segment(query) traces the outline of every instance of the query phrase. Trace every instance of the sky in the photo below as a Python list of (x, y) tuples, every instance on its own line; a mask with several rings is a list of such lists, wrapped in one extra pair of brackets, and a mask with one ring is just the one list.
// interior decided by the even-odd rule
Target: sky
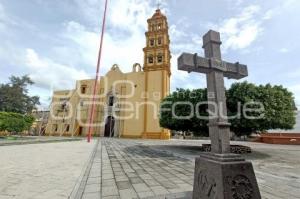
[[(246, 81), (258, 84), (282, 85), (294, 93), (297, 106), (300, 107), (300, 64), (298, 60), (300, 49), (300, 0), (294, 0), (165, 0), (161, 0), (161, 9), (168, 18), (172, 57), (172, 71), (171, 84), (172, 90), (179, 88), (201, 88), (206, 87), (206, 79), (204, 74), (188, 73), (177, 70), (177, 57), (184, 52), (203, 54), (202, 43), (202, 37), (208, 30), (212, 29), (220, 32), (222, 41), (222, 58), (227, 61), (248, 64), (249, 76), (239, 81)], [(93, 78), (95, 74), (104, 4), (104, 0), (0, 0), (0, 83), (6, 83), (11, 75), (19, 76), (28, 74), (36, 84), (30, 88), (30, 95), (39, 95), (44, 108), (49, 106), (53, 90), (72, 89), (75, 85), (75, 81), (79, 79)], [(118, 64), (123, 72), (130, 72), (134, 63), (143, 63), (143, 53), (142, 48), (146, 45), (145, 36), (147, 25), (147, 19), (151, 17), (157, 8), (157, 0), (109, 0), (107, 22), (100, 73), (104, 76), (113, 64)], [(228, 87), (236, 80), (225, 80), (226, 86)]]

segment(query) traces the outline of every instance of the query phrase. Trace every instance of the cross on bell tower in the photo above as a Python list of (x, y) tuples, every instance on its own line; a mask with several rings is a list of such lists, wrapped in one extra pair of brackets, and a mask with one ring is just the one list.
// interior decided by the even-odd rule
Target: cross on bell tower
[(161, 4), (160, 0), (157, 0), (157, 9), (160, 9)]

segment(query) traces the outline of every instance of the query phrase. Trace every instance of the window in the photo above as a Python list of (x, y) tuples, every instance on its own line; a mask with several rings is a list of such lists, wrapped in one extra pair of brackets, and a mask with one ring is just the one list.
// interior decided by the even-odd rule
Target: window
[(114, 102), (114, 98), (115, 97), (111, 96), (109, 98), (109, 106), (113, 106)]
[(69, 132), (70, 128), (70, 125), (68, 124), (66, 124), (65, 131), (68, 132)]
[(78, 135), (81, 136), (82, 136), (83, 127), (80, 126), (79, 128), (79, 132)]
[(155, 40), (154, 39), (150, 39), (150, 46), (154, 46), (155, 44)]
[(57, 132), (58, 128), (58, 125), (57, 124), (53, 124), (53, 131), (56, 132)]
[(159, 54), (157, 58), (158, 62), (158, 63), (162, 63), (163, 62), (163, 58), (162, 54)]
[(63, 102), (61, 106), (61, 110), (65, 111), (65, 110), (67, 106), (67, 102), (65, 102), (67, 101)]
[(162, 37), (158, 38), (158, 45), (161, 45), (162, 43), (162, 38), (160, 38)]
[(87, 86), (83, 85), (85, 86), (81, 86), (81, 94), (85, 94), (86, 92), (86, 90)]
[(162, 24), (158, 24), (158, 30), (161, 30), (162, 28)]
[(153, 56), (151, 54), (148, 58), (148, 62), (149, 64), (153, 64), (154, 62)]
[(151, 25), (151, 26), (150, 30), (153, 31), (154, 31), (154, 25)]

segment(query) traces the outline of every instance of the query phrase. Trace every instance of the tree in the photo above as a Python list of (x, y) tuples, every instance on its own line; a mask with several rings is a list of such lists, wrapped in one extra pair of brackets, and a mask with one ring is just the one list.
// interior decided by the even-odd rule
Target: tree
[[(230, 89), (226, 92), (229, 121), (231, 124), (231, 129), (237, 136), (248, 135), (255, 132), (260, 132), (272, 129), (292, 129), (295, 124), (295, 106), (293, 94), (281, 86), (271, 86), (270, 84), (257, 86), (247, 82), (233, 84)], [(208, 136), (208, 119), (197, 117), (200, 116), (208, 116), (207, 109), (207, 90), (205, 89), (188, 90), (182, 89), (178, 89), (163, 100), (161, 104), (160, 125), (165, 128), (178, 131), (189, 132), (193, 132), (197, 135)], [(189, 119), (181, 119), (173, 116), (188, 116), (192, 111), (194, 116)], [(192, 104), (192, 109), (188, 104), (176, 105), (180, 102), (188, 102)], [(197, 103), (202, 102), (202, 105), (197, 107)], [(175, 105), (174, 113), (172, 115), (172, 108)]]
[[(208, 136), (208, 128), (207, 126), (208, 120), (203, 120), (196, 117), (196, 110), (188, 105), (186, 104), (177, 104), (174, 110), (174, 115), (172, 115), (172, 107), (175, 103), (180, 102), (191, 102), (194, 107), (200, 101), (207, 101), (207, 90), (205, 89), (188, 90), (182, 89), (178, 89), (163, 100), (161, 104), (160, 125), (165, 128), (178, 131), (187, 132), (192, 132), (198, 136)], [(203, 105), (198, 107), (199, 114), (202, 116), (208, 116), (208, 113), (206, 111), (208, 105)], [(179, 119), (175, 117), (185, 117), (190, 115), (191, 114), (194, 116), (191, 118)]]
[[(246, 82), (241, 83), (236, 83), (231, 86), (227, 93), (228, 116), (237, 115), (238, 111), (238, 107), (240, 107), (240, 111), (241, 113), (245, 112), (245, 109), (256, 108), (260, 111), (250, 111), (245, 114), (240, 114), (240, 118), (236, 118), (230, 119), (231, 126), (231, 130), (238, 136), (245, 135), (249, 135), (254, 132), (260, 132), (272, 129), (286, 129), (284, 130), (292, 129), (296, 122), (295, 115), (295, 104), (293, 94), (286, 89), (281, 86), (271, 86), (270, 84), (264, 85), (254, 86), (256, 85)], [(246, 116), (254, 117), (249, 119), (250, 118)], [(247, 102), (249, 104), (246, 106)]]
[(28, 95), (28, 91), (27, 87), (34, 84), (34, 83), (26, 74), (25, 76), (19, 77), (12, 76), (9, 78), (10, 82), (6, 84), (0, 84), (0, 111), (11, 112), (22, 113), (20, 114), (30, 113), (36, 106), (40, 104), (38, 96), (34, 96), (32, 97)]

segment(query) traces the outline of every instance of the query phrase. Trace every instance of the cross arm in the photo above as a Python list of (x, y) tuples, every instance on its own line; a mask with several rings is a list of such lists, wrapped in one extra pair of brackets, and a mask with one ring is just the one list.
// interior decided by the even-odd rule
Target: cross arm
[(246, 65), (241, 64), (238, 62), (235, 63), (223, 62), (225, 64), (226, 68), (226, 72), (224, 74), (225, 77), (232, 79), (241, 79), (248, 76), (248, 70)]
[(178, 59), (178, 69), (181, 70), (191, 72), (207, 73), (211, 71), (212, 70), (218, 71), (222, 71), (225, 77), (235, 79), (240, 79), (245, 77), (249, 75), (248, 74), (247, 66), (239, 63), (239, 62), (235, 63), (231, 63), (223, 61), (213, 58), (206, 58), (200, 57), (196, 54), (183, 53)]
[(195, 72), (204, 73), (208, 73), (210, 66), (210, 64), (209, 59), (204, 58), (200, 57), (196, 54), (183, 53), (178, 59), (178, 69), (181, 70), (189, 72)]

